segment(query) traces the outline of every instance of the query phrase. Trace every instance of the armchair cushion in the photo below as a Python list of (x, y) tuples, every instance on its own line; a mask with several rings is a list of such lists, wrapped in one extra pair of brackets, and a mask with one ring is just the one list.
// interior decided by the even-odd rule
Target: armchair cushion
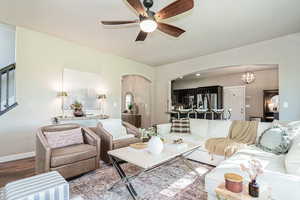
[(66, 146), (68, 147), (57, 148), (52, 150), (51, 163), (51, 167), (57, 167), (59, 166), (77, 162), (83, 160), (94, 157), (97, 155), (97, 150), (96, 146), (94, 146), (86, 144), (76, 144), (78, 145)]
[(75, 129), (59, 131), (48, 132), (44, 132), (44, 134), (50, 147), (51, 148), (56, 149), (54, 148), (59, 148), (77, 144), (82, 144), (83, 142), (83, 137), (81, 128), (77, 128)]

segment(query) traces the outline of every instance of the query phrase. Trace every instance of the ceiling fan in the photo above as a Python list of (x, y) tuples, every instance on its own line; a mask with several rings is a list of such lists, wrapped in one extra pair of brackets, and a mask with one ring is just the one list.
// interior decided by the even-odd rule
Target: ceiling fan
[(123, 21), (100, 21), (104, 25), (117, 25), (130, 24), (139, 23), (139, 25), (141, 30), (138, 35), (135, 41), (144, 41), (146, 38), (148, 33), (155, 31), (157, 29), (165, 33), (174, 37), (179, 37), (185, 30), (166, 23), (162, 23), (161, 20), (167, 19), (185, 12), (193, 8), (194, 6), (194, 0), (177, 0), (159, 11), (160, 12), (154, 12), (149, 9), (153, 6), (153, 0), (143, 0), (143, 4), (138, 0), (126, 0), (129, 4), (132, 7), (136, 10), (139, 16), (139, 20)]

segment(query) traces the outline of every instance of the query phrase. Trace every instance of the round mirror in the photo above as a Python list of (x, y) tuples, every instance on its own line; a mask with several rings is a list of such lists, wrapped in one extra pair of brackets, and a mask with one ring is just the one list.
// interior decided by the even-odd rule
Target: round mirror
[(279, 95), (277, 95), (273, 96), (270, 100), (270, 101), (269, 105), (268, 105), (271, 112), (275, 112), (279, 110)]

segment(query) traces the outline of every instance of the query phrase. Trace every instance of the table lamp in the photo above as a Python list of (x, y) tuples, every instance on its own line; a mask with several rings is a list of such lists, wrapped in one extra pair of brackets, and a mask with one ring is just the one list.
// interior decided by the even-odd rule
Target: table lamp
[(57, 97), (60, 97), (62, 101), (61, 102), (62, 116), (62, 118), (65, 118), (64, 105), (64, 101), (67, 96), (68, 98), (68, 96), (67, 92), (63, 91), (57, 93)]

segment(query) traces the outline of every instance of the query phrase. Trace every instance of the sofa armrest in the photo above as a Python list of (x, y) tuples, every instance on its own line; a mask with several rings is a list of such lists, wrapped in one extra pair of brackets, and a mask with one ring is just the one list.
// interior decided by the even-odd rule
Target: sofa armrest
[(126, 129), (127, 130), (127, 134), (133, 134), (135, 137), (140, 138), (142, 137), (142, 133), (140, 132), (138, 128), (127, 122), (124, 122), (123, 120), (122, 124)]
[(99, 136), (91, 130), (88, 128), (82, 128), (82, 129), (84, 140), (85, 143), (88, 144), (95, 146), (96, 146), (97, 155), (96, 156), (96, 166), (98, 169), (99, 165), (99, 161), (101, 152), (101, 140)]
[(113, 149), (117, 149), (125, 147), (127, 147), (131, 144), (142, 142), (142, 139), (136, 137), (132, 137), (132, 138), (121, 139), (115, 140), (113, 142)]
[(36, 135), (36, 147), (35, 154), (36, 152), (35, 161), (35, 168), (36, 174), (44, 173), (50, 171), (50, 165), (51, 153), (51, 149), (41, 129), (39, 129)]
[(171, 125), (173, 124), (169, 123), (164, 123), (166, 124), (160, 124), (156, 125), (157, 131), (158, 134), (162, 136), (169, 134), (171, 130)]
[(100, 138), (100, 148), (101, 146), (100, 156), (101, 160), (105, 161), (106, 162), (110, 162), (109, 155), (108, 157), (107, 152), (113, 149), (113, 139), (112, 135), (105, 130), (99, 122), (97, 126), (97, 127), (90, 129), (97, 134)]
[(100, 137), (93, 131), (89, 128), (82, 128), (83, 135), (84, 141), (84, 143), (89, 144), (94, 146), (98, 146), (98, 144), (100, 148)]

